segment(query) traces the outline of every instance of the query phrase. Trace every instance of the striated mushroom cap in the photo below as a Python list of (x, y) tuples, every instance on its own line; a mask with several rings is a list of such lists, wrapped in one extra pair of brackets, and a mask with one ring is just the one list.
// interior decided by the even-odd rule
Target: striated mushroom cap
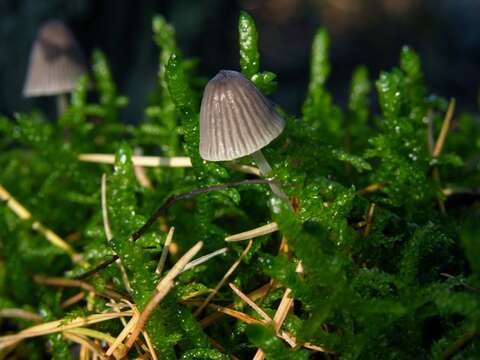
[(62, 21), (58, 20), (51, 20), (42, 26), (33, 45), (31, 50), (28, 69), (23, 91), (23, 95), (27, 97), (56, 95), (71, 92), (74, 88), (76, 82), (80, 76), (86, 72), (86, 68), (84, 58), (76, 41), (70, 31)]
[(284, 121), (277, 113), (269, 102), (260, 92), (251, 81), (246, 78), (239, 72), (227, 70), (221, 70), (215, 77), (208, 82), (204, 91), (200, 113), (200, 154), (203, 159), (213, 161), (221, 161), (237, 159), (255, 152), (266, 146), (280, 134), (284, 127)]

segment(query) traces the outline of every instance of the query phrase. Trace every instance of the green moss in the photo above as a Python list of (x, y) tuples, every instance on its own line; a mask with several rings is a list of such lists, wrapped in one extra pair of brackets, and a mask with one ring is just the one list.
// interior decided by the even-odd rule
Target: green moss
[[(478, 295), (480, 284), (480, 246), (478, 242), (478, 157), (480, 129), (476, 114), (459, 112), (440, 156), (433, 159), (427, 136), (437, 137), (449, 102), (429, 94), (419, 56), (409, 47), (401, 49), (399, 66), (381, 73), (375, 82), (380, 111), (377, 115), (371, 109), (372, 87), (367, 68), (359, 66), (353, 72), (346, 109), (337, 106), (328, 90), (330, 40), (326, 29), (318, 30), (312, 45), (310, 84), (298, 119), (279, 109), (287, 124), (283, 134), (264, 149), (276, 178), (290, 197), (295, 211), (271, 198), (267, 185), (244, 186), (205, 194), (175, 204), (135, 243), (130, 237), (169, 196), (204, 186), (242, 180), (249, 177), (222, 164), (203, 161), (199, 154), (199, 109), (203, 79), (196, 74), (194, 61), (185, 58), (176, 44), (174, 28), (158, 15), (153, 20), (153, 38), (159, 48), (158, 85), (149, 98), (145, 121), (138, 124), (124, 124), (117, 118), (128, 100), (119, 94), (105, 56), (98, 50), (92, 55), (92, 78), (80, 78), (66, 113), (53, 122), (37, 112), (17, 114), (13, 119), (0, 117), (0, 184), (32, 213), (32, 219), (21, 221), (4, 201), (0, 203), (0, 307), (26, 309), (43, 315), (46, 320), (63, 319), (66, 323), (76, 316), (111, 310), (106, 299), (98, 297), (63, 310), (60, 304), (79, 290), (38, 284), (34, 276), (70, 277), (86, 271), (31, 227), (38, 220), (63, 237), (92, 266), (117, 253), (128, 276), (131, 294), (116, 263), (87, 279), (99, 292), (112, 287), (143, 309), (159, 280), (155, 268), (166, 237), (164, 226), (175, 226), (175, 251), (168, 258), (166, 270), (199, 239), (204, 241), (202, 255), (226, 246), (227, 253), (179, 276), (173, 289), (152, 314), (145, 326), (161, 359), (202, 359), (251, 358), (260, 347), (269, 359), (304, 359), (322, 356), (300, 346), (293, 348), (277, 336), (271, 326), (251, 326), (231, 317), (223, 317), (204, 329), (198, 321), (212, 312), (208, 307), (200, 317), (193, 316), (196, 307), (181, 297), (197, 292), (198, 300), (204, 298), (243, 251), (244, 243), (225, 243), (223, 237), (276, 220), (281, 231), (255, 239), (253, 246), (229, 280), (248, 293), (274, 280), (278, 286), (256, 302), (272, 317), (287, 286), (296, 302), (282, 327), (295, 337), (299, 345), (309, 342), (334, 352), (328, 357), (346, 359), (479, 358), (480, 305)], [(261, 70), (257, 31), (252, 16), (241, 12), (239, 20), (240, 70), (267, 95), (276, 89), (275, 74)], [(24, 341), (14, 350), (17, 357), (69, 359), (72, 346), (59, 334)], [(131, 157), (137, 147), (149, 155), (191, 157), (192, 168), (145, 168), (153, 189), (140, 186)], [(258, 319), (257, 315), (224, 285), (211, 302), (221, 306), (234, 303), (236, 309)], [(107, 211), (113, 238), (108, 242), (104, 231), (100, 187), (102, 173), (107, 175)], [(83, 163), (77, 160), (80, 153), (115, 153), (115, 165)], [(15, 332), (30, 326), (33, 322), (16, 318), (0, 323), (4, 332)], [(116, 336), (123, 328), (118, 319), (90, 326)], [(281, 238), (287, 239), (290, 252), (278, 254)], [(295, 272), (300, 261), (304, 270), (302, 274)], [(445, 201), (445, 213), (439, 207), (439, 199)], [(135, 346), (128, 356), (140, 356)], [(218, 351), (211, 339), (226, 349)], [(247, 157), (239, 162), (249, 164)]]

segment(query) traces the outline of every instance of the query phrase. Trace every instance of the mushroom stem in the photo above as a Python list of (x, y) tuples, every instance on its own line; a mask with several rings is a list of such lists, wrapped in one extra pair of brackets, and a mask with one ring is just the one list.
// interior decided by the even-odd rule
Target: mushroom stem
[(264, 156), (261, 150), (259, 150), (251, 154), (254, 160), (254, 161), (258, 167), (262, 176), (266, 176), (273, 170)]
[[(251, 154), (255, 162), (259, 169), (261, 174), (263, 177), (267, 177), (268, 175), (272, 170), (272, 169), (268, 162), (264, 156), (261, 150), (259, 150)], [(288, 198), (284, 191), (283, 191), (279, 185), (270, 183), (272, 184), (269, 184), (273, 193), (280, 198), (287, 201), (288, 203)]]
[(68, 107), (68, 95), (65, 93), (63, 93), (56, 96), (57, 104), (57, 116), (61, 116), (64, 114)]

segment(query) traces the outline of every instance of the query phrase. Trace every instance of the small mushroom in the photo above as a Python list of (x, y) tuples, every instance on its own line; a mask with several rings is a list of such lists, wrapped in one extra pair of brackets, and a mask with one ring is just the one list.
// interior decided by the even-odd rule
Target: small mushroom
[(57, 95), (57, 109), (60, 116), (66, 110), (68, 102), (68, 93), (72, 92), (79, 77), (87, 72), (83, 55), (75, 39), (70, 31), (62, 21), (58, 20), (50, 20), (41, 27), (34, 42), (31, 50), (28, 69), (23, 91), (23, 96), (28, 97), (46, 96)]
[[(251, 155), (259, 168), (262, 175), (267, 176), (271, 171), (271, 167), (260, 150), (280, 135), (285, 125), (283, 120), (278, 114), (267, 99), (263, 96), (253, 83), (238, 72), (229, 70), (221, 70), (215, 77), (208, 82), (204, 91), (200, 113), (200, 154), (203, 159), (211, 161), (228, 161)], [(276, 195), (282, 198), (286, 198), (284, 192), (276, 185), (272, 184), (271, 188)]]

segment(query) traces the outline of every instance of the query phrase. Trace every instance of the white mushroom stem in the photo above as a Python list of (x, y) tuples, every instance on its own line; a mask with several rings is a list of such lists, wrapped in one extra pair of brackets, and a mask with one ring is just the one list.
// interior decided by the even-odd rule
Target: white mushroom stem
[[(269, 173), (271, 173), (272, 169), (268, 162), (264, 156), (261, 150), (259, 150), (251, 154), (254, 160), (254, 161), (259, 169), (261, 174), (263, 177), (267, 177)], [(273, 193), (280, 198), (286, 200), (288, 203), (288, 198), (284, 191), (282, 190), (280, 186), (276, 184), (271, 183), (269, 184)]]
[(68, 107), (68, 95), (65, 93), (63, 93), (56, 96), (57, 106), (57, 116), (62, 116), (66, 111)]

